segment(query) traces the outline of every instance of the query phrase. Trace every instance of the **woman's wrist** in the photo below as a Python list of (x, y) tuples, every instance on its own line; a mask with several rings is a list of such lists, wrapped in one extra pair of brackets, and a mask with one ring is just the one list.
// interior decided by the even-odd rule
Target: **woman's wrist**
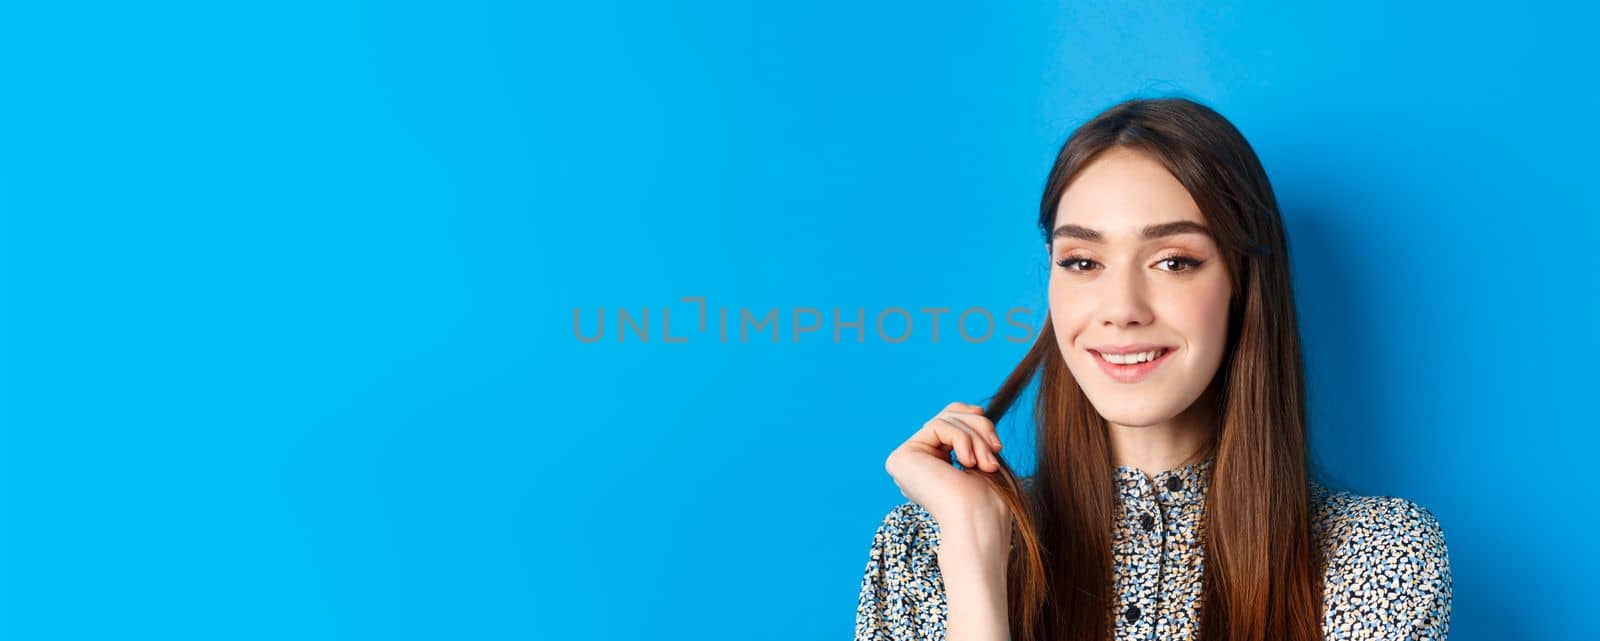
[(935, 520), (939, 523), (941, 553), (948, 546), (953, 553), (964, 554), (984, 559), (1006, 559), (1010, 548), (1013, 528), (1010, 511), (997, 500), (990, 504), (975, 506), (962, 510), (956, 515), (941, 515)]
[(948, 641), (1005, 641), (1009, 634), (1006, 586), (1006, 573), (1010, 549), (1011, 527), (1009, 515), (1002, 519), (997, 514), (952, 520), (949, 525), (941, 525), (938, 561), (943, 579), (948, 611), (946, 624)]

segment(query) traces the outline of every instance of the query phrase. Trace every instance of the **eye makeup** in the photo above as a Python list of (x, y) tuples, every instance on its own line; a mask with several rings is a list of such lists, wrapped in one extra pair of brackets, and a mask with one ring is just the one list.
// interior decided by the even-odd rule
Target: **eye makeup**
[[(1173, 263), (1184, 266), (1180, 268), (1161, 270), (1173, 273), (1189, 273), (1198, 270), (1206, 261), (1181, 252), (1171, 252), (1156, 260), (1153, 264)], [(1097, 263), (1099, 262), (1080, 254), (1071, 254), (1055, 261), (1056, 265), (1072, 272), (1081, 272), (1086, 270), (1080, 268), (1083, 263)]]

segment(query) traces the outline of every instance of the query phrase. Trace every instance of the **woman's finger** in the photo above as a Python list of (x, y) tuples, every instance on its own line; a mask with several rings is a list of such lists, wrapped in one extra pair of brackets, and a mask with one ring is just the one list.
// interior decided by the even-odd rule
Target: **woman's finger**
[(958, 421), (970, 429), (976, 434), (981, 436), (986, 443), (996, 451), (1001, 450), (1001, 443), (993, 423), (983, 416), (964, 413), (941, 413), (940, 416), (948, 416)]
[(956, 453), (959, 461), (964, 467), (977, 467), (978, 463), (977, 447), (975, 443), (977, 436), (967, 427), (945, 415), (936, 416), (936, 422), (943, 423), (936, 427), (942, 440), (946, 441)]
[(968, 446), (973, 450), (977, 465), (966, 465), (988, 472), (993, 472), (999, 470), (999, 460), (987, 443), (982, 442), (983, 436), (959, 421), (955, 416), (942, 415), (938, 418), (958, 427), (968, 438)]

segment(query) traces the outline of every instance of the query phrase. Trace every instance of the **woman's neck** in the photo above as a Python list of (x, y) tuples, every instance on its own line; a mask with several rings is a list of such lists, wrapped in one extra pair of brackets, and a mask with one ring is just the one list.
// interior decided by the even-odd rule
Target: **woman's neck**
[(1168, 421), (1146, 426), (1126, 426), (1108, 422), (1108, 429), (1114, 465), (1136, 468), (1153, 477), (1163, 472), (1203, 460), (1210, 447), (1216, 429), (1210, 416), (1186, 412)]

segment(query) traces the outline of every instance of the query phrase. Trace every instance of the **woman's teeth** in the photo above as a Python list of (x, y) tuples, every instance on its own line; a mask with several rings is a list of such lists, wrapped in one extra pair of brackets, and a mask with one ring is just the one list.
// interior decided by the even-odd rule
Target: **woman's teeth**
[(1103, 359), (1110, 363), (1116, 364), (1127, 365), (1136, 364), (1153, 360), (1166, 352), (1164, 349), (1145, 352), (1125, 354), (1115, 354), (1101, 353)]

